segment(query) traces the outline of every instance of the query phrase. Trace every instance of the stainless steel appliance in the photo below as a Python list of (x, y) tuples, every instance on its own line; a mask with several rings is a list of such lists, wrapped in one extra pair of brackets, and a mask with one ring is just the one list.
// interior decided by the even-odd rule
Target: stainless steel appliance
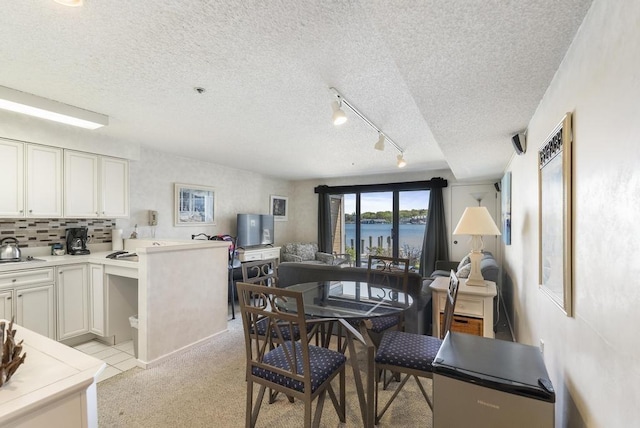
[(434, 404), (433, 413), (433, 428), (450, 427), (554, 427), (554, 413), (555, 393), (544, 364), (540, 350), (536, 347), (500, 340), (492, 339), (461, 333), (450, 332), (445, 339), (433, 363), (434, 374), (433, 385)]
[(18, 245), (18, 240), (13, 237), (6, 237), (0, 241), (0, 261), (10, 262), (11, 261), (19, 261), (21, 257), (21, 251)]
[(90, 250), (87, 247), (88, 232), (86, 227), (81, 227), (77, 228), (70, 228), (66, 230), (66, 240), (67, 254), (72, 255), (79, 255), (90, 254)]

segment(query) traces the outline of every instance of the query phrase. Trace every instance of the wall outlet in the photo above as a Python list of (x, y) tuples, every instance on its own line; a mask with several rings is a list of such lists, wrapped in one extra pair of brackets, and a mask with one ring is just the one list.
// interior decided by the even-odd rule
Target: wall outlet
[(540, 340), (540, 346), (539, 344), (541, 354), (545, 355), (544, 354), (544, 342), (541, 338)]

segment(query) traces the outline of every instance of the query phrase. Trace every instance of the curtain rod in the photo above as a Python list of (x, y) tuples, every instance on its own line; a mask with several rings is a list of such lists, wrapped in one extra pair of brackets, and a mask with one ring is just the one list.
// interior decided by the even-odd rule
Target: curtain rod
[(423, 181), (404, 182), (377, 184), (353, 185), (335, 186), (320, 185), (314, 188), (314, 192), (321, 194), (339, 194), (363, 192), (402, 190), (417, 190), (439, 188), (443, 188), (448, 186), (448, 181), (440, 177), (435, 177), (431, 179)]

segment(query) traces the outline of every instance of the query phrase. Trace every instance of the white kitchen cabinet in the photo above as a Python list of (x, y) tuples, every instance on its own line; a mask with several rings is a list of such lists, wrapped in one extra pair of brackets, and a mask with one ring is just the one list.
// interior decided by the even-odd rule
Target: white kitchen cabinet
[(52, 268), (42, 268), (0, 273), (0, 311), (4, 312), (3, 318), (11, 320), (11, 316), (15, 316), (15, 321), (19, 324), (50, 338), (55, 339), (54, 277)]
[(64, 186), (65, 190), (64, 212), (65, 217), (88, 218), (104, 217), (109, 218), (129, 217), (128, 170), (128, 160), (113, 158), (87, 153), (65, 150), (64, 156), (65, 160)]
[(22, 326), (49, 338), (55, 339), (54, 288), (54, 284), (45, 284), (47, 285), (18, 287), (14, 290), (16, 303), (16, 323)]
[(57, 274), (57, 315), (58, 340), (62, 340), (84, 334), (89, 332), (89, 300), (88, 271), (87, 264), (76, 264), (72, 265), (60, 266), (56, 268)]
[(53, 147), (30, 144), (26, 144), (26, 208), (25, 212), (27, 217), (57, 218), (62, 216), (62, 149)]
[(2, 159), (2, 178), (3, 182), (0, 188), (0, 217), (24, 217), (24, 143), (0, 139), (0, 159)]
[(97, 264), (89, 264), (89, 298), (90, 306), (89, 317), (90, 315), (89, 328), (90, 332), (99, 336), (105, 336), (105, 309), (104, 286), (104, 270), (103, 265)]
[(62, 149), (8, 140), (0, 139), (0, 158), (3, 162), (2, 177), (3, 183), (0, 187), (0, 217), (20, 218), (25, 217), (61, 217), (62, 213)]
[(0, 291), (0, 319), (12, 320), (13, 312), (13, 293), (12, 289), (7, 291)]

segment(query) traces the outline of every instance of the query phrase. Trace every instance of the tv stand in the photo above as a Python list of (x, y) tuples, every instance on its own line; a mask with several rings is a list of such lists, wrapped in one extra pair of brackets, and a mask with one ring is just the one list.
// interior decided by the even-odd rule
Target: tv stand
[(280, 255), (280, 247), (275, 247), (270, 245), (268, 246), (261, 246), (242, 248), (238, 249), (238, 259), (242, 262), (246, 262), (251, 261), (268, 259), (275, 258), (279, 263)]

